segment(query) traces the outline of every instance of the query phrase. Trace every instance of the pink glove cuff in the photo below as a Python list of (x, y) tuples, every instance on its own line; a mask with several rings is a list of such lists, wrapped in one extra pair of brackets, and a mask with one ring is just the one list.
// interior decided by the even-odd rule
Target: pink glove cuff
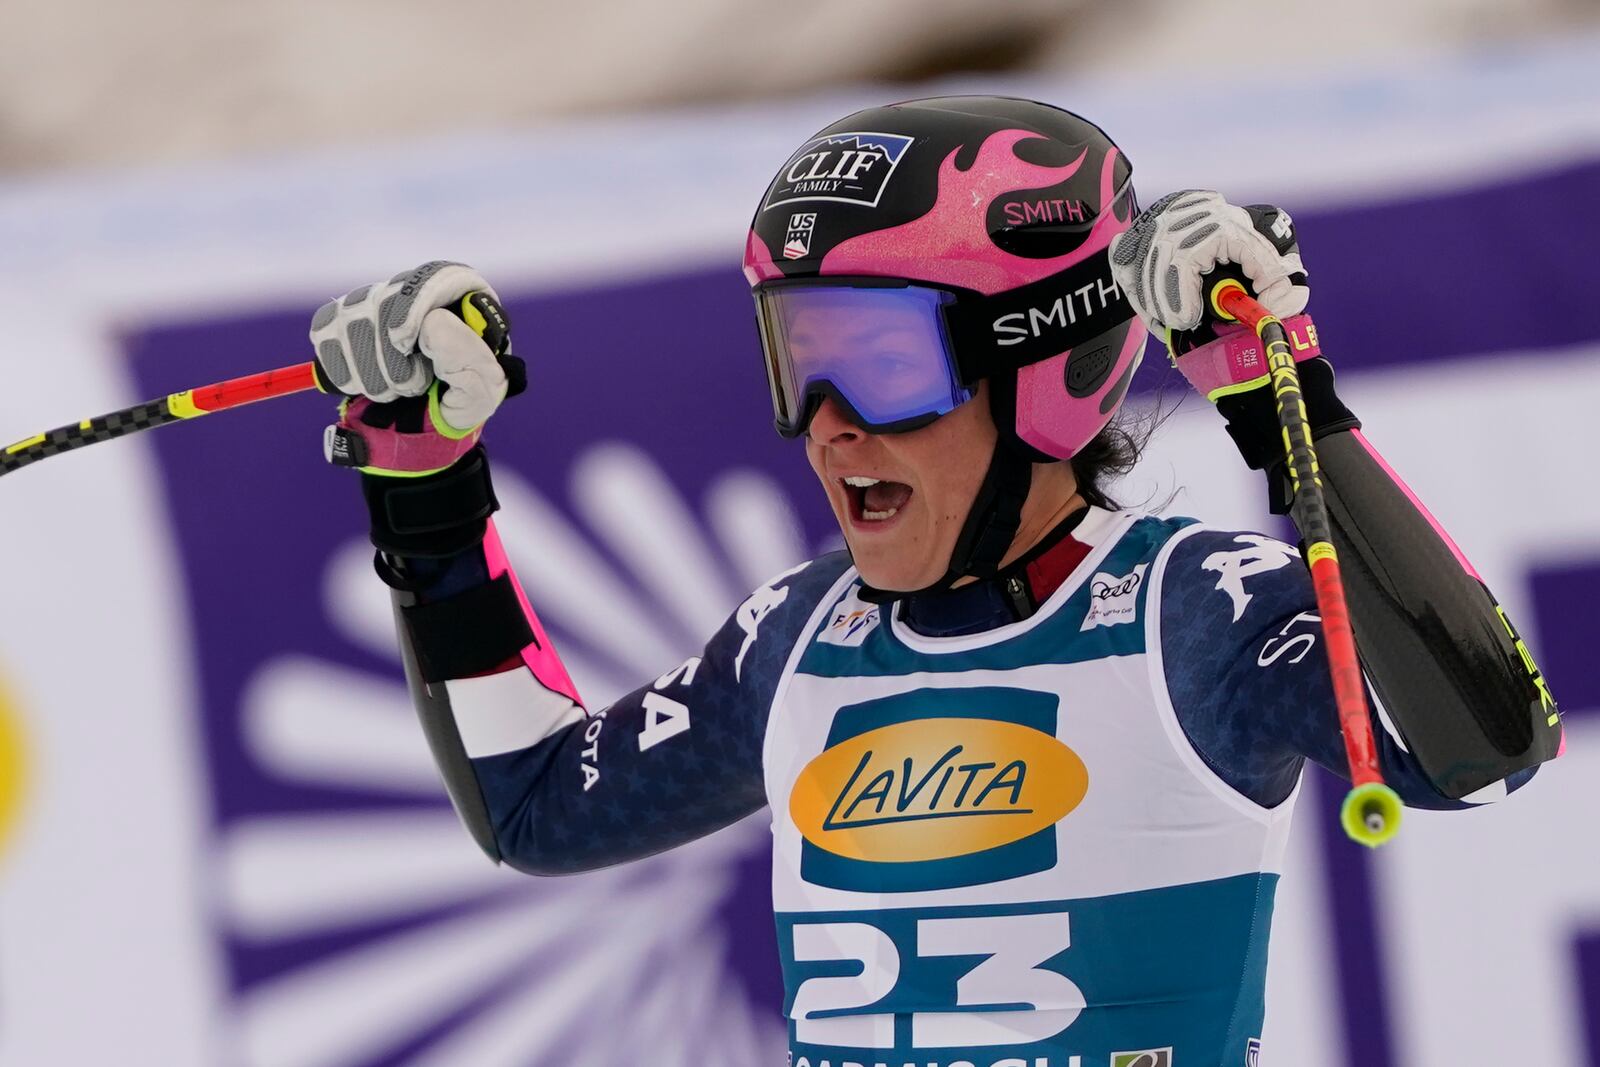
[(481, 426), (459, 437), (446, 434), (436, 427), (431, 403), (423, 413), (423, 432), (402, 432), (392, 427), (376, 427), (363, 421), (362, 416), (374, 403), (364, 396), (344, 403), (338, 424), (328, 428), (325, 445), (329, 460), (339, 465), (355, 466), (368, 473), (397, 476), (418, 476), (444, 470), (471, 451), (481, 436)]
[[(1241, 324), (1217, 326), (1218, 338), (1175, 359), (1175, 365), (1189, 382), (1209, 400), (1215, 402), (1219, 397), (1255, 388), (1268, 381), (1268, 367), (1263, 345), (1253, 330)], [(1309, 315), (1301, 314), (1282, 320), (1297, 362), (1322, 355), (1316, 329)]]

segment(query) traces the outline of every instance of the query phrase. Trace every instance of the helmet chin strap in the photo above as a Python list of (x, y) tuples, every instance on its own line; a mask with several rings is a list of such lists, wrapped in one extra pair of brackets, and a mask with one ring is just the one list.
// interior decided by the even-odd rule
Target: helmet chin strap
[(1020, 441), (1014, 433), (1015, 376), (1010, 374), (1008, 381), (989, 380), (990, 407), (998, 432), (988, 467), (954, 546), (945, 575), (927, 587), (906, 591), (886, 591), (864, 584), (860, 596), (870, 603), (886, 603), (913, 595), (947, 589), (962, 578), (971, 576), (980, 580), (995, 577), (1020, 528), (1022, 509), (1030, 491), (1033, 463), (1054, 460)]
[(1031, 460), (1008, 444), (1003, 436), (998, 438), (986, 473), (955, 544), (947, 571), (937, 582), (917, 590), (897, 591), (882, 590), (864, 584), (859, 596), (868, 602), (885, 603), (919, 594), (947, 589), (962, 577), (991, 578), (997, 573), (1019, 530), (1022, 509), (1031, 485)]
[(947, 588), (964, 575), (986, 580), (994, 576), (1015, 540), (1020, 527), (1022, 510), (1031, 486), (1032, 462), (1001, 435), (997, 439), (989, 466), (954, 548), (947, 573), (932, 588)]

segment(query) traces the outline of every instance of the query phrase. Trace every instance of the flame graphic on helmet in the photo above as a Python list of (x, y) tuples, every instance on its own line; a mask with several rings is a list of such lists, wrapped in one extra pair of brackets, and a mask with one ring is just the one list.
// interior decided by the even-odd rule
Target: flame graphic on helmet
[(951, 152), (940, 166), (936, 204), (924, 215), (900, 226), (870, 232), (843, 241), (824, 256), (818, 272), (824, 275), (863, 275), (899, 277), (971, 289), (989, 295), (1038, 280), (1104, 251), (1112, 237), (1131, 223), (1109, 209), (1117, 191), (1113, 181), (1118, 149), (1110, 148), (1101, 163), (1098, 215), (1084, 243), (1068, 254), (1043, 260), (1014, 256), (995, 245), (985, 222), (989, 205), (1000, 196), (1022, 190), (1045, 188), (1067, 180), (1086, 164), (1087, 146), (1072, 163), (1055, 168), (1030, 163), (1016, 156), (1014, 145), (1041, 135), (1017, 128), (993, 133), (982, 143), (972, 164), (963, 171), (955, 163), (961, 148)]

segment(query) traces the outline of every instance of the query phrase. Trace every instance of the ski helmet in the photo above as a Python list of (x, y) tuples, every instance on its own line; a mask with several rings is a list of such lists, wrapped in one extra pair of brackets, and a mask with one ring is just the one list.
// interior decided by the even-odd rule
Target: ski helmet
[[(790, 156), (766, 190), (747, 239), (743, 268), (755, 296), (777, 428), (784, 436), (801, 436), (822, 397), (831, 395), (858, 424), (874, 432), (898, 432), (923, 426), (971, 397), (985, 378), (999, 439), (990, 466), (942, 584), (964, 574), (991, 575), (1014, 539), (1034, 462), (1069, 459), (1103, 430), (1122, 402), (1144, 349), (1146, 331), (1112, 277), (1107, 252), (1112, 237), (1128, 229), (1137, 210), (1128, 160), (1099, 127), (1070, 112), (1034, 101), (992, 96), (954, 96), (915, 100), (857, 112), (821, 130)], [(886, 363), (850, 340), (873, 323), (893, 322), (899, 332), (893, 360)]]

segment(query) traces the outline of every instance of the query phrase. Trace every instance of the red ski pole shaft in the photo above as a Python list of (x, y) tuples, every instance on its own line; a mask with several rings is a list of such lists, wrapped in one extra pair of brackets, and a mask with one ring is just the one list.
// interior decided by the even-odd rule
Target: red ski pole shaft
[(169, 402), (181, 397), (187, 397), (196, 414), (207, 414), (269, 399), (317, 388), (315, 362), (303, 363), (199, 387), (168, 397)]
[(310, 362), (210, 384), (33, 435), (0, 450), (0, 477), (42, 459), (151, 428), (317, 388), (315, 364)]
[(1250, 296), (1242, 284), (1231, 277), (1214, 286), (1211, 295), (1212, 308), (1225, 319), (1235, 319), (1253, 328), (1264, 346), (1293, 489), (1291, 514), (1306, 545), (1306, 556), (1322, 621), (1334, 695), (1352, 784), (1340, 814), (1349, 837), (1374, 848), (1398, 832), (1402, 806), (1397, 795), (1385, 784), (1379, 767), (1360, 663), (1322, 488), (1319, 468), (1293, 353), (1281, 322)]

